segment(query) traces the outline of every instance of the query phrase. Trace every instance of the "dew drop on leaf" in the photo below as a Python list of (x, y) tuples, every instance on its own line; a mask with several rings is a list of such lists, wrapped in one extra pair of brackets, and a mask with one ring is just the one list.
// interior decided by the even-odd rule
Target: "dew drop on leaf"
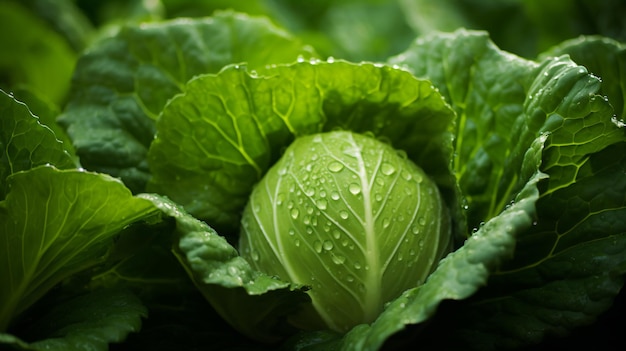
[(352, 193), (354, 195), (359, 195), (357, 194), (361, 193), (361, 188), (358, 184), (354, 183), (350, 183), (348, 188), (351, 194)]
[(383, 174), (388, 176), (393, 174), (396, 172), (396, 168), (392, 164), (384, 162), (381, 165), (381, 171)]
[(382, 221), (383, 228), (385, 228), (389, 227), (390, 223), (390, 222), (389, 218), (384, 218)]
[(331, 162), (328, 166), (328, 170), (335, 173), (340, 172), (344, 167), (344, 165), (342, 163), (338, 162), (334, 161), (336, 162)]
[(313, 245), (314, 250), (318, 253), (321, 253), (322, 251), (323, 246), (321, 241), (317, 240), (316, 240)]
[(328, 240), (327, 240), (323, 242), (323, 249), (328, 251), (333, 249), (334, 245), (332, 241)]
[(317, 207), (321, 210), (326, 210), (328, 203), (328, 201), (324, 199), (318, 199), (316, 202)]
[(291, 216), (294, 220), (298, 218), (299, 216), (299, 210), (297, 208), (293, 208), (290, 210), (290, 214)]
[(339, 255), (334, 255), (334, 253), (331, 257), (331, 258), (333, 262), (334, 263), (338, 265), (344, 264), (346, 260), (345, 256)]
[(339, 230), (335, 229), (332, 233), (333, 237), (334, 238), (338, 240), (341, 236), (341, 232)]

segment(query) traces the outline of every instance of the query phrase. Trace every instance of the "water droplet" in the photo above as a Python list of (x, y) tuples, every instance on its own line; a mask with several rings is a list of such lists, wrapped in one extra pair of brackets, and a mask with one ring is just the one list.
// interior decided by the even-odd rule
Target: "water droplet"
[(322, 190), (319, 191), (319, 196), (323, 198), (325, 198), (327, 195), (326, 191), (322, 189)]
[(416, 255), (416, 251), (415, 250), (411, 248), (409, 251), (409, 255), (411, 256), (415, 256)]
[(305, 195), (309, 197), (313, 197), (311, 196), (315, 195), (315, 190), (313, 188), (309, 188), (305, 190)]
[(418, 226), (413, 226), (411, 229), (413, 234), (415, 235), (419, 234), (420, 230)]
[(309, 225), (311, 222), (311, 217), (307, 215), (305, 215), (303, 219), (303, 223), (306, 225)]
[(403, 169), (401, 172), (401, 174), (402, 178), (408, 181), (412, 179), (412, 177), (411, 173), (406, 170)]
[(317, 240), (313, 243), (313, 247), (314, 249), (317, 253), (321, 253), (322, 251), (323, 246), (321, 241)]
[(351, 283), (352, 282), (355, 280), (354, 276), (350, 275), (347, 275), (346, 278), (347, 282)]
[(335, 162), (331, 162), (328, 166), (328, 170), (335, 173), (338, 172), (340, 172), (344, 167), (344, 165), (342, 163), (334, 161)]
[(294, 242), (295, 246), (298, 247), (300, 246), (300, 241), (299, 239), (295, 239)]
[(396, 172), (396, 168), (392, 164), (384, 162), (381, 165), (381, 171), (383, 174), (388, 176), (393, 174)]
[(238, 275), (239, 271), (236, 267), (232, 266), (231, 265), (228, 269), (228, 273), (233, 276), (234, 276)]
[(389, 227), (390, 223), (390, 222), (389, 218), (384, 218), (382, 222), (383, 228), (385, 228)]
[(290, 210), (290, 214), (292, 218), (293, 220), (294, 218), (294, 220), (298, 218), (299, 214), (299, 210), (297, 208), (293, 208)]
[(256, 251), (252, 251), (251, 256), (252, 260), (255, 261), (259, 261), (260, 257), (258, 252)]
[(289, 229), (288, 233), (290, 236), (294, 236), (295, 235), (295, 231), (292, 227), (291, 229)]
[(326, 61), (328, 62), (326, 63), (334, 63), (335, 61), (334, 57), (330, 56), (329, 56)]
[(383, 197), (380, 193), (376, 193), (375, 195), (375, 199), (378, 203), (379, 202), (383, 200)]
[(280, 206), (283, 204), (284, 200), (284, 195), (283, 193), (279, 193), (276, 198), (276, 203), (279, 207)]
[(334, 245), (332, 241), (328, 240), (327, 240), (323, 242), (323, 249), (329, 251), (333, 249)]
[(340, 198), (340, 194), (338, 192), (334, 191), (332, 192), (331, 193), (331, 199), (334, 200), (339, 200)]
[(424, 226), (426, 223), (426, 219), (423, 217), (419, 217), (418, 220), (418, 224), (422, 226)]
[(358, 195), (361, 191), (361, 187), (357, 184), (356, 183), (352, 183), (350, 184), (349, 184), (348, 188), (351, 194), (352, 193), (354, 195)]
[(334, 263), (338, 265), (344, 264), (346, 260), (345, 256), (340, 255), (336, 255), (332, 254), (331, 258), (333, 262)]
[(333, 230), (332, 234), (334, 238), (338, 240), (341, 236), (341, 232), (339, 230), (335, 229), (336, 230)]
[(317, 207), (321, 210), (326, 210), (328, 204), (327, 200), (323, 199), (318, 199), (316, 202)]
[(357, 262), (354, 263), (354, 267), (356, 270), (360, 270), (362, 268), (361, 263), (357, 261)]
[(349, 215), (347, 211), (342, 210), (342, 211), (339, 212), (340, 217), (343, 219), (348, 219)]

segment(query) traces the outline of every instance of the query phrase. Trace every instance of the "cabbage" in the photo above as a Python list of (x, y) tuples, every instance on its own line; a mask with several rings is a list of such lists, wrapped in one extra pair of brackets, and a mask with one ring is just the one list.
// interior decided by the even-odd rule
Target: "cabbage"
[(258, 270), (291, 282), (311, 286), (309, 292), (315, 311), (298, 314), (292, 321), (297, 325), (308, 327), (323, 327), (312, 322), (320, 319), (311, 314), (318, 314), (329, 329), (344, 332), (359, 324), (373, 322), (383, 309), (385, 303), (396, 298), (406, 289), (418, 286), (423, 282), (450, 247), (450, 216), (435, 183), (402, 152), (396, 151), (389, 145), (368, 136), (345, 131), (335, 131), (298, 138), (292, 143), (278, 162), (271, 168), (254, 189), (243, 214), (240, 241), (240, 253)]

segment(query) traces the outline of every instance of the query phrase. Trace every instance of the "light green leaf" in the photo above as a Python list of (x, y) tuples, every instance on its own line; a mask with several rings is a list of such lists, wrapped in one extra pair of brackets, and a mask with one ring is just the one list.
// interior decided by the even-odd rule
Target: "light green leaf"
[(198, 19), (179, 19), (164, 22), (123, 27), (116, 36), (98, 42), (79, 59), (74, 75), (68, 105), (58, 120), (66, 127), (84, 167), (88, 169), (121, 177), (127, 186), (136, 192), (143, 191), (150, 175), (146, 161), (146, 154), (155, 132), (154, 122), (168, 100), (184, 90), (186, 81), (198, 74), (216, 72), (229, 63), (246, 62), (253, 68), (261, 69), (268, 63), (293, 62), (299, 56), (310, 57), (310, 51), (288, 34), (272, 25), (268, 20), (230, 12), (219, 12), (213, 17)]
[(38, 166), (48, 164), (61, 168), (75, 168), (76, 164), (66, 149), (64, 144), (58, 140), (54, 132), (49, 128), (41, 123), (40, 119), (32, 114), (27, 106), (13, 97), (0, 90), (0, 146), (2, 153), (0, 159), (0, 199), (4, 199), (7, 190), (6, 178), (12, 174)]
[(171, 100), (164, 110), (157, 124), (158, 134), (150, 150), (149, 159), (153, 176), (149, 189), (168, 196), (196, 217), (206, 220), (213, 226), (224, 227), (234, 230), (252, 187), (278, 158), (285, 147), (296, 137), (326, 130), (343, 129), (372, 134), (386, 140), (392, 140), (393, 147), (405, 151), (409, 158), (422, 167), (440, 186), (450, 203), (454, 202), (454, 180), (450, 173), (454, 113), (445, 103), (429, 82), (417, 80), (407, 72), (384, 65), (313, 61), (271, 67), (262, 75), (257, 75), (238, 66), (230, 66), (218, 74), (201, 76), (189, 82), (185, 93)]
[(88, 293), (60, 303), (32, 322), (28, 329), (29, 342), (24, 341), (13, 335), (0, 333), (0, 344), (9, 345), (15, 349), (24, 350), (82, 351), (86, 349), (97, 351), (104, 351), (109, 350), (109, 344), (124, 341), (128, 334), (139, 330), (141, 326), (141, 318), (147, 316), (147, 311), (140, 301), (131, 293), (121, 290), (104, 289)]
[(45, 165), (26, 171), (15, 173), (8, 178), (9, 193), (0, 205), (0, 275), (5, 277), (5, 283), (0, 286), (0, 330), (5, 330), (12, 319), (34, 303), (59, 282), (77, 272), (93, 266), (104, 260), (116, 234), (129, 224), (155, 214), (157, 210), (149, 201), (133, 197), (121, 182), (108, 176), (76, 170), (60, 170)]
[(309, 301), (308, 296), (304, 293), (305, 287), (279, 280), (252, 269), (248, 262), (238, 255), (237, 250), (205, 223), (196, 219), (185, 212), (180, 206), (165, 198), (151, 194), (141, 194), (142, 198), (150, 200), (165, 214), (173, 218), (176, 223), (174, 232), (175, 238), (174, 253), (200, 291), (227, 322), (248, 337), (266, 342), (275, 342), (294, 332), (293, 328), (286, 323), (287, 316)]

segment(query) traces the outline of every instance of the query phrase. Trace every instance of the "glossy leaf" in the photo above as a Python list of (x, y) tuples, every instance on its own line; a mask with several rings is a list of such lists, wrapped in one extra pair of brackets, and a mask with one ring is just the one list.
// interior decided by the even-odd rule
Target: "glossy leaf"
[(66, 128), (84, 167), (90, 170), (106, 173), (119, 177), (135, 192), (143, 191), (150, 175), (146, 160), (146, 154), (155, 132), (154, 122), (168, 100), (183, 91), (188, 80), (199, 74), (217, 72), (225, 65), (236, 62), (247, 62), (251, 67), (262, 69), (267, 63), (294, 62), (299, 55), (310, 56), (310, 51), (287, 33), (275, 27), (265, 19), (229, 12), (220, 12), (211, 17), (199, 19), (181, 19), (149, 24), (124, 26), (115, 36), (98, 42), (79, 59), (74, 73), (69, 101), (59, 120)]
[(151, 203), (143, 199), (134, 198), (121, 182), (108, 176), (76, 170), (60, 170), (47, 166), (41, 166), (27, 171), (15, 173), (8, 178), (9, 193), (0, 204), (0, 273), (6, 280), (0, 287), (0, 330), (5, 330), (12, 319), (34, 303), (59, 282), (75, 273), (93, 266), (103, 261), (116, 234), (129, 224), (155, 214), (156, 209)]

